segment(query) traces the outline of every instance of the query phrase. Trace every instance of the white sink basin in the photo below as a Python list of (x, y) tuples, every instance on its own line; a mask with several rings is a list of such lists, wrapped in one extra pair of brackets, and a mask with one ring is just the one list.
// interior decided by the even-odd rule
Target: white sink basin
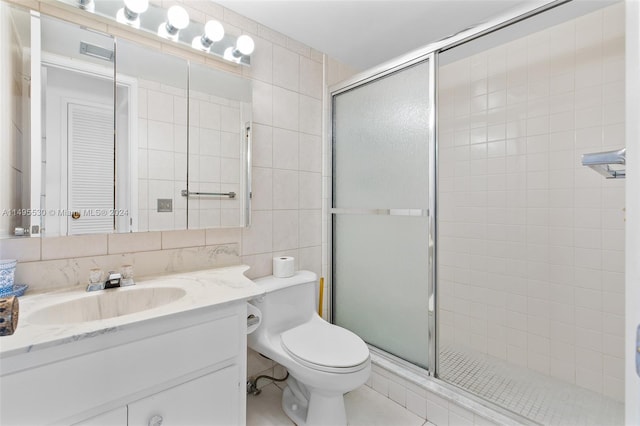
[(82, 297), (44, 307), (35, 311), (27, 316), (26, 320), (33, 324), (42, 325), (80, 323), (100, 320), (127, 315), (159, 307), (178, 300), (187, 294), (184, 289), (173, 287), (152, 287), (150, 288), (128, 288), (112, 289), (88, 293)]

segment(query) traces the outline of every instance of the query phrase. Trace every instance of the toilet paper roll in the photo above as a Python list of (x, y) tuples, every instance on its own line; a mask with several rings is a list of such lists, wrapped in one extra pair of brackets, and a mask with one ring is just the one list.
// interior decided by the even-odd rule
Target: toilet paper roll
[(273, 257), (273, 276), (280, 278), (287, 278), (293, 276), (295, 273), (295, 258), (287, 256), (283, 256), (279, 257)]
[(258, 328), (261, 323), (261, 319), (262, 315), (259, 309), (253, 305), (247, 302), (247, 334), (251, 334), (253, 332)]

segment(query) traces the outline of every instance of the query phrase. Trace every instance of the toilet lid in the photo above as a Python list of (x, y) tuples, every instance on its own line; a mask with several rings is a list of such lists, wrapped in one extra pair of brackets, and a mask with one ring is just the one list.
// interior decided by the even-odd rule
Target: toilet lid
[(284, 332), (281, 336), (282, 347), (295, 359), (313, 368), (327, 367), (332, 370), (338, 368), (350, 369), (361, 365), (369, 359), (369, 349), (361, 338), (350, 331), (323, 321), (311, 321)]

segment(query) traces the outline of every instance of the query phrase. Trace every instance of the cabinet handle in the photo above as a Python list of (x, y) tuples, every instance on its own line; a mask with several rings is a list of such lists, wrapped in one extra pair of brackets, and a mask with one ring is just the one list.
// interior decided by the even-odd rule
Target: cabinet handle
[(161, 426), (163, 422), (163, 417), (159, 415), (153, 415), (155, 416), (151, 417), (148, 423), (148, 426)]

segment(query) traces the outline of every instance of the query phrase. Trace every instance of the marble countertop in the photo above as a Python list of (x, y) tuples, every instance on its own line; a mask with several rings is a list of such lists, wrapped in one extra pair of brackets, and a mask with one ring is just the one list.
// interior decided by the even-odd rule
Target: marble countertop
[[(13, 335), (0, 337), (0, 359), (16, 355), (84, 339), (125, 328), (134, 324), (170, 315), (216, 306), (220, 306), (236, 301), (249, 299), (264, 293), (254, 282), (244, 276), (244, 272), (250, 268), (245, 265), (234, 266), (191, 272), (142, 278), (136, 280), (136, 285), (92, 292), (88, 292), (81, 290), (61, 291), (24, 296), (19, 299), (20, 306), (18, 327)], [(124, 292), (155, 288), (176, 288), (184, 290), (184, 296), (176, 300), (153, 308), (115, 317), (90, 321), (50, 324), (34, 320), (42, 309), (55, 305), (69, 302), (107, 292)], [(145, 292), (144, 297), (152, 295)]]

